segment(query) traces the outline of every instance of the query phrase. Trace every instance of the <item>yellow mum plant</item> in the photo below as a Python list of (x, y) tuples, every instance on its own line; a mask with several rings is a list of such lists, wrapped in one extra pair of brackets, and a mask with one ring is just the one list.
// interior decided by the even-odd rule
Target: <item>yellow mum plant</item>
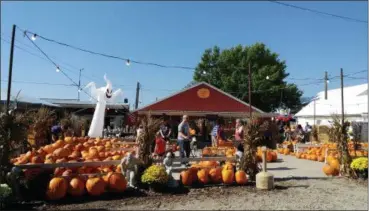
[(361, 158), (357, 158), (353, 160), (350, 166), (353, 170), (357, 170), (361, 171), (369, 169), (368, 168), (368, 158), (364, 157), (359, 157)]
[(141, 178), (142, 183), (147, 184), (167, 184), (169, 178), (164, 166), (160, 165), (153, 165), (148, 168), (145, 171)]

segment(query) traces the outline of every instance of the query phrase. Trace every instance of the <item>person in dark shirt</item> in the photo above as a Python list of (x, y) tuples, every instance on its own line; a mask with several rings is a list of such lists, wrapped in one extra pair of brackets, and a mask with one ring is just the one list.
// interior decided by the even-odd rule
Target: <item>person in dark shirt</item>
[(169, 141), (170, 139), (171, 133), (172, 133), (170, 124), (165, 120), (164, 119), (160, 127), (160, 131), (159, 131), (161, 136), (165, 141)]
[(54, 125), (51, 129), (52, 137), (53, 142), (57, 141), (59, 138), (59, 136), (61, 136), (63, 132), (63, 128), (60, 124), (56, 124), (58, 125)]

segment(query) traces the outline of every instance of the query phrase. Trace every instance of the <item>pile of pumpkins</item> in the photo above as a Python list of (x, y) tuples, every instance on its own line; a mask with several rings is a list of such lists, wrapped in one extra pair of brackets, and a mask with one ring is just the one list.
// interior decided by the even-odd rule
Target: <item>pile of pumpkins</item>
[[(85, 138), (67, 137), (63, 140), (59, 140), (52, 144), (44, 146), (35, 151), (35, 149), (10, 160), (14, 165), (25, 164), (42, 164), (65, 163), (81, 162), (102, 161), (121, 160), (127, 152), (136, 152), (136, 147), (131, 145), (119, 143), (119, 139), (99, 139)], [(91, 167), (87, 166), (79, 167), (67, 169), (63, 168), (55, 168), (54, 174), (56, 177), (61, 176), (69, 176), (72, 174), (92, 174), (97, 173), (120, 172), (120, 167), (112, 166)], [(41, 171), (41, 169), (35, 168), (23, 170), (26, 178), (27, 179), (31, 179), (38, 175)]]
[(45, 164), (58, 163), (75, 162), (104, 161), (119, 160), (129, 151), (136, 151), (136, 146), (130, 147), (133, 145), (123, 144), (119, 143), (119, 139), (105, 139), (95, 138), (97, 139), (80, 137), (81, 138), (73, 137), (67, 137), (63, 140), (59, 140), (52, 144), (46, 145), (38, 149), (34, 149), (11, 160), (14, 165), (25, 164), (31, 163), (36, 164), (44, 163)]
[(46, 196), (47, 200), (59, 200), (63, 198), (67, 195), (69, 195), (72, 197), (81, 197), (87, 193), (92, 196), (98, 196), (102, 194), (106, 191), (115, 192), (125, 192), (127, 185), (127, 181), (121, 173), (111, 172), (102, 177), (98, 176), (92, 176), (88, 177), (79, 175), (77, 176), (68, 176), (60, 177), (62, 176), (57, 176), (51, 179), (48, 185)]
[(217, 184), (223, 183), (229, 185), (235, 182), (240, 185), (245, 185), (248, 181), (248, 177), (244, 171), (242, 170), (235, 171), (235, 167), (231, 162), (227, 162), (221, 167), (218, 162), (214, 161), (202, 161), (197, 164), (192, 165), (191, 167), (185, 170), (180, 173), (180, 180), (184, 186), (190, 186), (197, 183), (205, 185), (210, 183)]
[(202, 151), (202, 156), (205, 157), (222, 156), (231, 157), (235, 156), (236, 150), (236, 148), (234, 147), (205, 147)]
[[(235, 147), (223, 148), (205, 147), (202, 152), (203, 157), (212, 156), (219, 156), (234, 157), (236, 152), (236, 148)], [(274, 151), (270, 149), (267, 149), (266, 158), (267, 162), (273, 162), (277, 161), (277, 153)], [(258, 161), (261, 162), (262, 162), (262, 151), (261, 147), (258, 147), (256, 156)]]

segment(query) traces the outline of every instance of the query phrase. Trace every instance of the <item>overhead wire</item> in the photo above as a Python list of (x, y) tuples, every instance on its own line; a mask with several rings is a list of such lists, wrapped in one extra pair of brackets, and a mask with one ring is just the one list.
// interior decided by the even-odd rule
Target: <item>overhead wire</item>
[(362, 23), (368, 23), (367, 21), (363, 20), (361, 20), (345, 16), (321, 11), (316, 10), (294, 5), (278, 1), (268, 1), (270, 2), (281, 5), (288, 7), (289, 7), (297, 9), (314, 13), (324, 15), (333, 17), (338, 18), (355, 22)]
[[(111, 55), (104, 53), (97, 52), (79, 47), (52, 39), (38, 34), (28, 30), (25, 30), (17, 26), (17, 29), (21, 31), (22, 33), (27, 34), (32, 34), (37, 36), (37, 37), (42, 39), (46, 41), (61, 45), (67, 47), (72, 48), (72, 49), (96, 55), (102, 56), (107, 58), (116, 59), (122, 60), (130, 63), (134, 63), (142, 65), (153, 66), (164, 68), (182, 69), (189, 70), (196, 72), (197, 68), (193, 67), (182, 66), (172, 65), (166, 65), (150, 62), (144, 62), (133, 60), (129, 58), (125, 58), (118, 56)], [(288, 78), (288, 77), (285, 79), (292, 80), (323, 80), (325, 79), (315, 78)], [(241, 69), (237, 67), (232, 69), (240, 70), (244, 70), (242, 67)], [(216, 67), (212, 67), (218, 69), (220, 69)]]

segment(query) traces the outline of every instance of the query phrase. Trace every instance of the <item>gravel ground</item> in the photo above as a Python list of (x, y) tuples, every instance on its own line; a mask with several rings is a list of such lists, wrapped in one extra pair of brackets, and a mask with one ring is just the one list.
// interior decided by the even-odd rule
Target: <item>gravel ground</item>
[(293, 209), (312, 210), (368, 210), (368, 188), (367, 181), (349, 181), (348, 179), (340, 178), (311, 179), (305, 178), (286, 178), (275, 181), (276, 189), (269, 191), (260, 191), (255, 189), (253, 184), (246, 186), (216, 186), (201, 188), (191, 188), (188, 193), (178, 194), (156, 194), (148, 192), (146, 193), (127, 193), (123, 196), (107, 197), (103, 200), (95, 201), (89, 201), (74, 203), (68, 200), (67, 204), (55, 204), (43, 205), (35, 208), (39, 210), (80, 210), (85, 209), (94, 210), (98, 209), (113, 210), (150, 210), (154, 209), (167, 210), (226, 210), (230, 209), (235, 210), (289, 210)]

